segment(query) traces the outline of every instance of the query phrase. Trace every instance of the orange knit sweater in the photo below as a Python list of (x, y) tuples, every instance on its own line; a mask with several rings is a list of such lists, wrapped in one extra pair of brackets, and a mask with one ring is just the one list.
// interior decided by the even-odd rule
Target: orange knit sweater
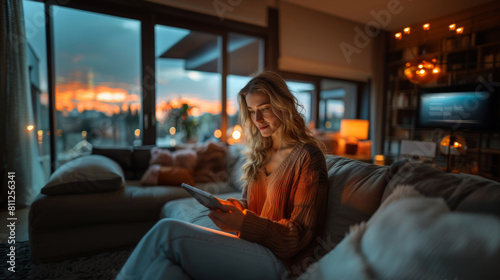
[(319, 148), (306, 144), (298, 143), (278, 167), (268, 177), (263, 171), (259, 173), (258, 178), (249, 184), (243, 191), (243, 196), (240, 201), (246, 215), (239, 236), (243, 239), (261, 244), (267, 247), (281, 260), (292, 276), (296, 276), (305, 271), (308, 266), (322, 256), (316, 256), (320, 250), (317, 238), (321, 236), (324, 227), (327, 197), (327, 175), (325, 157)]

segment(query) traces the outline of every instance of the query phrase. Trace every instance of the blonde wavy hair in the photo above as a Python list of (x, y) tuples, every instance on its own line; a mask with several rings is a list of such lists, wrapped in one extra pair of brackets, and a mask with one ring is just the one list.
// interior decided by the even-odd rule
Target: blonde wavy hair
[(324, 147), (312, 134), (310, 130), (306, 126), (303, 114), (299, 110), (300, 107), (303, 111), (303, 106), (299, 103), (297, 99), (290, 91), (283, 78), (276, 73), (267, 71), (261, 73), (250, 80), (245, 87), (242, 88), (238, 95), (238, 100), (240, 112), (240, 122), (243, 128), (243, 134), (246, 144), (246, 161), (243, 167), (243, 174), (241, 179), (245, 182), (248, 183), (257, 178), (258, 172), (264, 168), (268, 160), (267, 155), (267, 150), (273, 146), (272, 137), (263, 137), (258, 129), (253, 122), (246, 101), (246, 97), (250, 94), (258, 92), (266, 94), (269, 96), (271, 106), (274, 113), (282, 122), (281, 129), (283, 133), (283, 140), (285, 145), (292, 145), (299, 142), (312, 145), (317, 147), (324, 151)]

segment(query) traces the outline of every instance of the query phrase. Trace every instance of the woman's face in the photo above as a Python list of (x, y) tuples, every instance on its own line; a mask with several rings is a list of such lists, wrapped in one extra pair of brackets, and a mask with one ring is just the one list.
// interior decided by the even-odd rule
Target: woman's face
[(268, 137), (274, 134), (279, 128), (282, 124), (282, 122), (273, 112), (271, 103), (268, 95), (260, 92), (254, 92), (246, 95), (245, 99), (248, 107), (249, 114), (253, 122), (260, 131), (263, 137)]

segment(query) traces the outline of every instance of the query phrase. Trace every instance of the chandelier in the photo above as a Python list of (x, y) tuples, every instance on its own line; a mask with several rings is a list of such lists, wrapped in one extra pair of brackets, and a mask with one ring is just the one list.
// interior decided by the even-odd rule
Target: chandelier
[(406, 63), (405, 66), (404, 73), (407, 79), (416, 84), (422, 84), (431, 82), (436, 79), (441, 71), (439, 67), (435, 58), (430, 58), (418, 57)]
[[(441, 72), (437, 59), (434, 57), (425, 57), (425, 50), (424, 48), (421, 55), (414, 55), (414, 58), (406, 63), (404, 67), (404, 74), (407, 79), (411, 82), (415, 84), (423, 84), (431, 82), (438, 78)], [(461, 34), (463, 33), (463, 27), (456, 28), (456, 24), (449, 25), (449, 30), (454, 33)], [(424, 43), (426, 40), (426, 35), (430, 28), (430, 23), (423, 24), (424, 38)], [(403, 37), (403, 33), (399, 32), (395, 34), (395, 38), (400, 41)], [(411, 31), (410, 27), (406, 27), (403, 31), (405, 35), (409, 35)]]

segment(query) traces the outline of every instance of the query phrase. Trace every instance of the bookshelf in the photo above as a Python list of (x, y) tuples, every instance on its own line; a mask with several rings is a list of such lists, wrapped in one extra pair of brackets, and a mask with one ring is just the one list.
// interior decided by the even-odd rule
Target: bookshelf
[[(383, 152), (386, 156), (398, 158), (401, 140), (409, 140), (432, 141), (437, 143), (448, 131), (444, 129), (423, 129), (416, 127), (416, 122), (419, 90), (425, 87), (441, 87), (475, 83), (482, 83), (486, 85), (492, 83), (500, 84), (500, 17), (500, 3), (495, 3), (477, 9), (430, 22), (431, 29), (427, 31), (422, 31), (422, 25), (411, 26), (411, 34), (398, 40), (393, 36), (389, 37), (388, 50), (385, 56), (385, 102), (383, 144)], [(465, 154), (452, 157), (452, 165), (455, 171), (480, 174), (486, 177), (500, 178), (500, 137), (498, 133), (486, 132), (458, 131), (466, 139), (468, 148)], [(441, 71), (438, 78), (428, 84), (413, 84), (404, 76), (404, 68), (406, 63), (417, 56), (436, 58)], [(436, 162), (440, 167), (445, 167), (448, 161), (446, 156), (437, 149)], [(452, 22), (464, 27), (464, 31), (461, 35), (450, 31), (448, 27)]]

